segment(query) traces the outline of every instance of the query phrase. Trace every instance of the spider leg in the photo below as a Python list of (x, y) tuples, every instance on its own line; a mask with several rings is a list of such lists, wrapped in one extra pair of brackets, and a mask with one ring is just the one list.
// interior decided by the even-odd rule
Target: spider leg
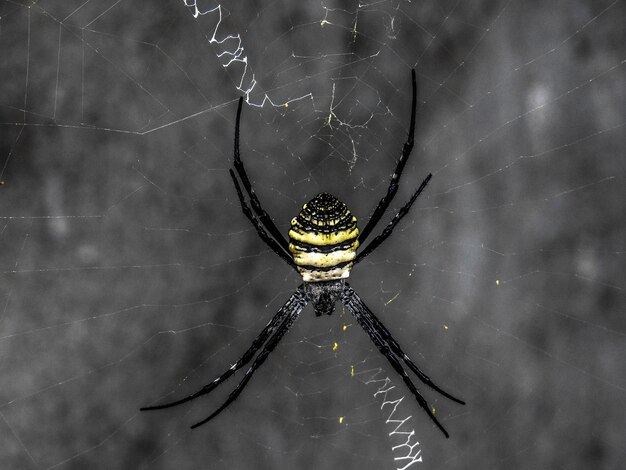
[(363, 313), (370, 323), (382, 336), (388, 344), (391, 350), (397, 357), (402, 358), (406, 364), (418, 377), (422, 382), (449, 399), (463, 405), (467, 404), (465, 402), (451, 395), (443, 390), (432, 381), (409, 357), (403, 350), (384, 325), (375, 315), (371, 310), (365, 309)]
[(414, 138), (416, 117), (417, 85), (415, 71), (416, 70), (412, 69), (412, 106), (410, 123), (407, 141), (403, 144), (402, 152), (390, 182), (387, 192), (379, 202), (365, 227), (360, 233), (358, 240), (361, 245), (366, 239), (382, 217), (393, 199), (399, 187), (399, 181), (406, 163), (410, 155), (414, 145)]
[(243, 163), (240, 157), (239, 140), (240, 121), (243, 101), (243, 97), (239, 98), (237, 113), (235, 131), (234, 154), (234, 167), (242, 182), (250, 199), (251, 205), (261, 222), (278, 243), (285, 251), (289, 252), (287, 241), (276, 226), (267, 212), (263, 209), (257, 196), (249, 180)]
[(381, 333), (371, 321), (367, 314), (369, 310), (360, 298), (352, 288), (346, 284), (345, 288), (342, 294), (342, 302), (355, 318), (359, 324), (366, 332), (382, 354), (385, 356), (396, 372), (400, 375), (407, 386), (416, 398), (418, 403), (447, 438), (449, 438), (449, 434), (435, 416), (428, 404), (401, 365), (398, 359)]
[(354, 265), (361, 261), (372, 252), (385, 240), (389, 237), (398, 223), (409, 211), (412, 205), (424, 189), (432, 177), (430, 173), (423, 181), (420, 186), (407, 203), (402, 207), (385, 228), (382, 233), (373, 239), (356, 257), (353, 263)]
[(255, 359), (251, 366), (246, 372), (243, 378), (237, 386), (229, 395), (226, 401), (211, 414), (206, 418), (192, 425), (191, 429), (196, 428), (206, 423), (219, 414), (233, 402), (237, 399), (251, 378), (254, 373), (265, 361), (269, 355), (275, 348), (285, 334), (290, 328), (297, 318), (306, 304), (306, 300), (302, 293), (295, 306), (289, 312), (278, 328), (273, 334), (265, 345), (261, 352)]
[(255, 228), (258, 234), (261, 238), (273, 251), (293, 268), (297, 270), (296, 265), (291, 256), (285, 252), (279, 244), (271, 237), (266, 232), (258, 219), (254, 215), (245, 200), (239, 184), (233, 171), (234, 170), (229, 170), (231, 177), (232, 178), (241, 204), (242, 210), (245, 215)]
[(144, 407), (140, 408), (140, 411), (149, 411), (163, 409), (173, 407), (191, 401), (212, 391), (236, 372), (248, 363), (254, 356), (258, 350), (276, 330), (279, 324), (281, 324), (287, 316), (295, 310), (301, 309), (300, 303), (304, 301), (304, 295), (303, 286), (301, 285), (294, 294), (290, 297), (286, 303), (275, 315), (268, 323), (241, 358), (234, 363), (230, 368), (214, 380), (204, 386), (198, 391), (181, 399), (171, 402), (159, 405)]

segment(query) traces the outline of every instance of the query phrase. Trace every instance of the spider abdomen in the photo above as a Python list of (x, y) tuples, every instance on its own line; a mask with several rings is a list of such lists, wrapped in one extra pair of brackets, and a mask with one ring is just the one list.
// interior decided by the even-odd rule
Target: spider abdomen
[(358, 220), (350, 212), (345, 204), (330, 194), (321, 193), (304, 205), (300, 213), (291, 222), (289, 249), (299, 272), (307, 282), (318, 282), (344, 278), (348, 277), (359, 245), (358, 240), (359, 231), (356, 224)]

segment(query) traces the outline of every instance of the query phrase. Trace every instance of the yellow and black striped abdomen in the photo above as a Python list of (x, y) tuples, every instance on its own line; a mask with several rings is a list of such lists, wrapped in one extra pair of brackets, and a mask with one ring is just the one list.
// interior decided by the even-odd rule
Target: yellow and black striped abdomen
[(300, 213), (291, 222), (289, 249), (302, 276), (304, 281), (314, 282), (345, 278), (349, 276), (349, 272), (358, 247), (358, 235), (357, 220), (348, 209), (346, 205), (330, 194), (321, 193), (304, 205)]

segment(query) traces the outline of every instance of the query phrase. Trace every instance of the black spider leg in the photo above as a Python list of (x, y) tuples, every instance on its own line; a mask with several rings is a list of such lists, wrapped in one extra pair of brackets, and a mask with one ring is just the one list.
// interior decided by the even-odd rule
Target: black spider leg
[(399, 187), (399, 181), (406, 163), (410, 155), (414, 145), (414, 137), (416, 121), (417, 85), (415, 72), (412, 68), (412, 106), (410, 123), (407, 141), (403, 144), (402, 152), (390, 182), (387, 192), (379, 202), (365, 227), (360, 233), (358, 240), (360, 244), (363, 244), (382, 217), (393, 199)]
[(283, 337), (293, 324), (307, 303), (305, 296), (301, 291), (295, 291), (294, 296), (298, 295), (294, 307), (289, 311), (282, 323), (270, 338), (245, 374), (243, 378), (237, 386), (229, 395), (226, 401), (209, 416), (191, 426), (191, 430), (205, 424), (219, 414), (233, 402), (237, 399), (251, 378), (254, 373), (265, 361), (269, 355), (275, 348)]
[(255, 228), (260, 237), (273, 251), (293, 268), (297, 270), (296, 265), (292, 257), (285, 252), (274, 238), (270, 237), (264, 229), (259, 220), (254, 215), (245, 200), (240, 186), (232, 169), (229, 171), (234, 183), (241, 205), (242, 211)]
[(409, 211), (412, 205), (427, 185), (432, 177), (432, 174), (428, 174), (417, 190), (406, 204), (398, 212), (385, 228), (382, 233), (373, 239), (356, 257), (353, 263), (354, 265), (361, 261), (372, 252), (385, 240), (389, 237), (398, 223)]
[(372, 311), (367, 308), (362, 312), (377, 331), (378, 331), (387, 342), (391, 350), (397, 357), (402, 358), (406, 364), (418, 377), (425, 385), (427, 385), (447, 398), (462, 405), (466, 404), (464, 401), (453, 396), (443, 390), (432, 381), (409, 357), (403, 350), (384, 325)]
[(284, 250), (289, 253), (288, 243), (274, 223), (268, 213), (263, 209), (257, 196), (249, 180), (243, 163), (240, 157), (239, 140), (240, 121), (243, 101), (243, 97), (239, 98), (237, 113), (235, 131), (234, 154), (234, 167), (245, 188), (250, 199), (251, 205), (254, 211), (262, 223), (269, 232), (281, 247)]
[(177, 406), (195, 399), (211, 392), (249, 362), (254, 356), (258, 350), (276, 330), (279, 324), (295, 309), (301, 308), (299, 304), (305, 296), (302, 284), (285, 304), (267, 324), (248, 349), (239, 360), (232, 364), (230, 368), (211, 382), (204, 386), (198, 391), (181, 399), (163, 404), (154, 406), (142, 407), (139, 411), (147, 411), (158, 410)]
[(342, 301), (345, 306), (352, 314), (360, 325), (366, 332), (382, 354), (386, 357), (389, 362), (396, 371), (403, 379), (406, 385), (416, 398), (418, 403), (447, 438), (449, 438), (449, 434), (435, 416), (428, 404), (401, 365), (398, 359), (382, 334), (371, 321), (367, 313), (369, 310), (357, 294), (350, 286), (346, 284), (342, 296)]

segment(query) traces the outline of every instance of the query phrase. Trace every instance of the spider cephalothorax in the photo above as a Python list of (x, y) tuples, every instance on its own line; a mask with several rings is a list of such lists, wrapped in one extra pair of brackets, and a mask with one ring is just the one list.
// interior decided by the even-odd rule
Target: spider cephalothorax
[(345, 282), (341, 279), (332, 280), (315, 282), (308, 282), (303, 284), (306, 298), (312, 305), (316, 316), (330, 315), (334, 312), (336, 304), (340, 299), (345, 287)]
[[(448, 398), (461, 404), (465, 403), (440, 389), (404, 352), (392, 335), (345, 280), (349, 275), (351, 268), (371, 253), (390, 236), (398, 222), (404, 217), (430, 180), (432, 174), (427, 176), (409, 200), (396, 214), (378, 236), (357, 252), (381, 219), (397, 192), (399, 180), (414, 143), (416, 100), (416, 71), (412, 71), (413, 96), (411, 118), (408, 138), (404, 145), (386, 194), (379, 202), (362, 231), (357, 228), (357, 220), (343, 203), (330, 194), (321, 193), (303, 206), (301, 211), (291, 222), (288, 242), (261, 205), (248, 178), (239, 151), (239, 131), (243, 97), (239, 100), (235, 130), (234, 169), (230, 173), (243, 211), (261, 238), (273, 251), (302, 276), (304, 283), (298, 287), (284, 305), (267, 324), (243, 356), (221, 375), (198, 391), (174, 402), (141, 408), (147, 410), (162, 409), (182, 404), (209, 393), (252, 360), (252, 364), (226, 401), (206, 418), (191, 427), (197, 427), (207, 422), (220, 413), (238, 397), (254, 373), (268, 357), (297, 318), (307, 303), (311, 302), (317, 316), (333, 314), (336, 302), (341, 302), (352, 315), (403, 380), (420, 405), (447, 438), (447, 433), (403, 367), (401, 361), (426, 385)], [(247, 193), (250, 203), (245, 200), (241, 184)]]
[(346, 278), (353, 264), (359, 244), (358, 237), (357, 219), (353, 216), (344, 203), (328, 193), (321, 193), (303, 206), (301, 212), (292, 219), (289, 234), (289, 250), (293, 256), (294, 261), (305, 282), (315, 282)]

